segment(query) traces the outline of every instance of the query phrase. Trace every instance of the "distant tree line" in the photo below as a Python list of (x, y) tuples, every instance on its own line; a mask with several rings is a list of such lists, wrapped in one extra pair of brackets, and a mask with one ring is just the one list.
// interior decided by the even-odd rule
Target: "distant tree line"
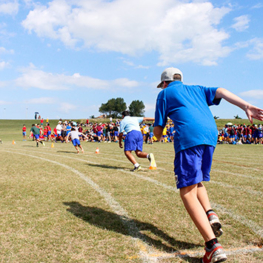
[(99, 112), (103, 113), (101, 114), (105, 114), (109, 117), (111, 117), (116, 118), (121, 117), (121, 113), (126, 110), (129, 110), (131, 116), (144, 116), (145, 108), (144, 102), (137, 100), (132, 101), (128, 108), (123, 98), (113, 98), (104, 103), (102, 103), (99, 109)]

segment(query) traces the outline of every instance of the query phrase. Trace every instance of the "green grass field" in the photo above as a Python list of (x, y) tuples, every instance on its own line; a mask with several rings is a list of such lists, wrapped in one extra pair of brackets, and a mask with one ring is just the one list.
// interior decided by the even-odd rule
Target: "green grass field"
[[(172, 143), (162, 144), (144, 145), (144, 152), (154, 152), (157, 164), (157, 170), (149, 170), (149, 162), (145, 159), (140, 160), (143, 170), (137, 173), (129, 172), (132, 167), (116, 143), (81, 143), (86, 153), (77, 155), (72, 144), (55, 143), (53, 149), (50, 142), (37, 148), (34, 141), (22, 141), (22, 124), (26, 123), (28, 128), (35, 121), (7, 121), (0, 120), (0, 138), (4, 141), (0, 146), (0, 155), (1, 227), (1, 239), (0, 262), (38, 263), (43, 262), (61, 263), (92, 262), (102, 263), (107, 262), (199, 262), (204, 252), (202, 238), (195, 227), (184, 208), (174, 181), (173, 168), (174, 151)], [(222, 221), (224, 233), (219, 239), (228, 254), (228, 262), (241, 263), (263, 263), (263, 182), (262, 145), (218, 145), (215, 152), (210, 183), (205, 183), (213, 206)], [(98, 146), (101, 154), (94, 154)], [(11, 144), (14, 139), (16, 144)]]

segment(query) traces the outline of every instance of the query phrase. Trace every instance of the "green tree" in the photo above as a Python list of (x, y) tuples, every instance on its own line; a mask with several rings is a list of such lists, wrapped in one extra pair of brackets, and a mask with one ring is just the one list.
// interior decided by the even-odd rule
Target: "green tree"
[(123, 111), (127, 109), (126, 103), (125, 103), (123, 98), (113, 98), (107, 101), (109, 102), (106, 103), (102, 103), (101, 107), (99, 108), (99, 112), (106, 114), (112, 117), (116, 117), (120, 116)]
[(134, 100), (134, 102), (133, 100), (129, 106), (129, 111), (131, 116), (144, 116), (145, 108), (145, 106), (143, 102), (138, 100)]

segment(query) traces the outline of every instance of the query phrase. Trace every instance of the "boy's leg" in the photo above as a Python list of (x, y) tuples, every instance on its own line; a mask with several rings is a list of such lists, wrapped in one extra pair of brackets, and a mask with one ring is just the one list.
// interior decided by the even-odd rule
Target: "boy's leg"
[(197, 197), (205, 212), (209, 211), (210, 209), (211, 211), (211, 207), (209, 199), (207, 193), (205, 186), (201, 183), (198, 183), (197, 188)]
[(135, 158), (132, 154), (131, 151), (125, 151), (125, 155), (129, 161), (133, 164), (136, 164), (137, 163)]
[(78, 154), (79, 152), (77, 144), (76, 146), (74, 146), (77, 151)]
[(180, 189), (180, 194), (185, 207), (188, 213), (201, 234), (206, 242), (207, 242), (215, 238), (215, 236), (213, 232), (209, 222), (206, 214), (198, 198), (197, 189), (197, 184), (194, 185), (185, 187), (184, 187)]
[(80, 144), (79, 147), (82, 151), (83, 154), (84, 152), (84, 150)]

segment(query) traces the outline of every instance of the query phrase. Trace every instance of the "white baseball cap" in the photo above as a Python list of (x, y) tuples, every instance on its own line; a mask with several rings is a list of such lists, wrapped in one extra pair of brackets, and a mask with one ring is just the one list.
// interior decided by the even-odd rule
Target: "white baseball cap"
[(174, 81), (174, 76), (175, 74), (179, 74), (181, 76), (181, 80), (183, 83), (183, 74), (180, 70), (176, 68), (170, 67), (171, 68), (167, 68), (162, 72), (161, 77), (161, 82), (157, 87), (157, 88), (161, 88), (163, 84), (163, 81)]

